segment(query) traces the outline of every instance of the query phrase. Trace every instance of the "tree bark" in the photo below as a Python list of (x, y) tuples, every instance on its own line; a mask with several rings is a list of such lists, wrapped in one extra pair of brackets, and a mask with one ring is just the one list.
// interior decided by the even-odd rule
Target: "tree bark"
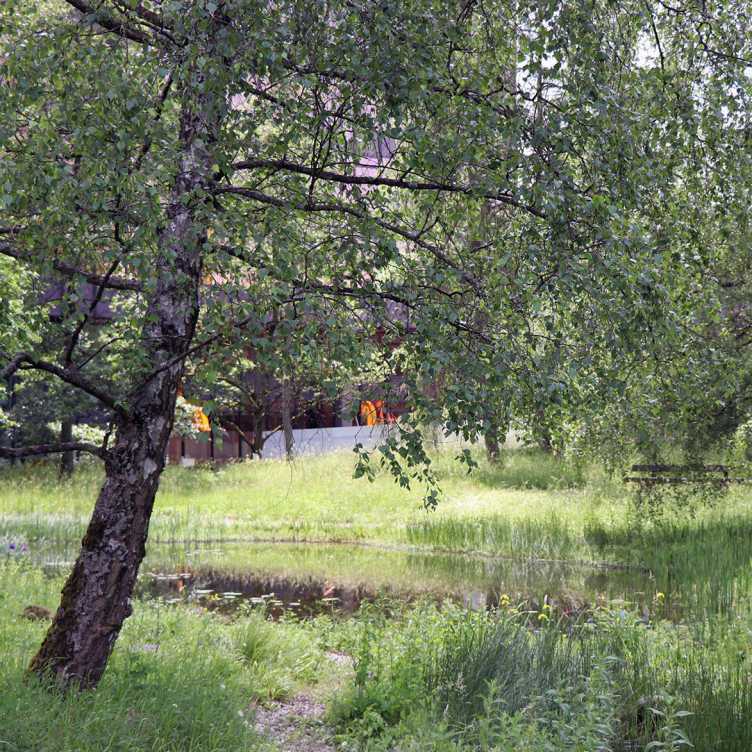
[(285, 379), (281, 385), (281, 416), (284, 439), (286, 458), (289, 462), (294, 459), (294, 436), (292, 422), (292, 389), (289, 380)]
[[(106, 480), (101, 490), (76, 563), (63, 589), (60, 606), (42, 645), (29, 668), (40, 674), (51, 673), (61, 686), (95, 687), (101, 677), (124, 620), (131, 612), (130, 599), (144, 553), (149, 521), (159, 478), (164, 462), (164, 451), (173, 421), (166, 419), (161, 405), (154, 405), (152, 414), (146, 423), (129, 425), (119, 431), (117, 442), (106, 463)], [(168, 399), (169, 384), (165, 384), (163, 392)]]
[[(60, 460), (59, 473), (61, 478), (71, 477), (74, 470), (74, 465), (75, 455), (73, 451), (66, 451), (61, 454)], [(59, 439), (62, 444), (73, 441), (73, 420), (66, 419), (61, 422), (61, 427)]]
[(265, 414), (259, 406), (253, 414), (253, 429), (254, 433), (253, 452), (260, 460), (262, 457), (265, 440), (264, 436), (265, 420)]
[(500, 462), (501, 454), (500, 442), (497, 434), (495, 430), (489, 429), (484, 433), (484, 437), (487, 459), (490, 464), (495, 465)]
[(210, 94), (208, 85), (198, 96), (186, 88), (182, 91), (179, 142), (181, 156), (166, 211), (167, 217), (159, 238), (159, 251), (155, 264), (156, 288), (150, 298), (142, 329), (142, 340), (149, 371), (129, 402), (127, 418), (120, 417), (113, 447), (107, 452), (105, 481), (101, 490), (76, 563), (64, 587), (59, 608), (40, 648), (29, 668), (40, 675), (52, 675), (61, 687), (93, 688), (100, 679), (124, 621), (131, 612), (131, 596), (144, 554), (149, 522), (173, 422), (178, 386), (183, 372), (185, 356), (193, 338), (198, 317), (202, 248), (208, 233), (201, 206), (210, 183), (213, 160), (211, 152), (224, 107), (224, 97)]
[(484, 426), (484, 440), (487, 459), (490, 464), (495, 465), (501, 463), (503, 445), (505, 441), (509, 425), (509, 417), (500, 417), (499, 413), (494, 414), (490, 409), (485, 415)]

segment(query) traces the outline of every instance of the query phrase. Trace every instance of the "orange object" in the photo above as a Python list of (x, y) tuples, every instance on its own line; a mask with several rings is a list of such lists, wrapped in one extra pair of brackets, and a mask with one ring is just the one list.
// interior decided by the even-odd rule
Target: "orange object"
[(372, 402), (366, 400), (361, 402), (360, 407), (360, 415), (366, 426), (372, 426), (376, 424), (377, 418), (376, 408)]
[(396, 417), (387, 411), (383, 400), (376, 400), (372, 401), (366, 400), (360, 403), (359, 413), (362, 421), (365, 425), (370, 426), (396, 422)]
[(211, 427), (208, 416), (203, 411), (201, 407), (196, 407), (193, 414), (193, 423), (195, 428), (200, 432), (211, 432)]

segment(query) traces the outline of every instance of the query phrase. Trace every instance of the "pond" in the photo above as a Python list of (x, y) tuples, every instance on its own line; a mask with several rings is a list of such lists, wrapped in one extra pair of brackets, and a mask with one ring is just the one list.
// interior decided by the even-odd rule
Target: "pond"
[[(659, 596), (655, 578), (644, 569), (608, 567), (557, 561), (528, 560), (339, 544), (226, 542), (211, 544), (173, 545), (151, 544), (139, 578), (138, 593), (139, 597), (159, 597), (171, 602), (196, 603), (211, 609), (230, 610), (243, 603), (264, 604), (274, 618), (288, 611), (305, 618), (322, 613), (348, 614), (357, 611), (362, 603), (378, 600), (408, 602), (424, 597), (440, 600), (450, 599), (475, 609), (496, 607), (501, 601), (538, 611), (545, 603), (554, 604), (563, 614), (576, 614), (593, 606), (622, 601), (626, 607), (635, 608), (645, 616), (682, 618), (681, 603)], [(74, 546), (56, 550), (31, 551), (37, 561), (56, 571), (71, 566), (76, 551)]]

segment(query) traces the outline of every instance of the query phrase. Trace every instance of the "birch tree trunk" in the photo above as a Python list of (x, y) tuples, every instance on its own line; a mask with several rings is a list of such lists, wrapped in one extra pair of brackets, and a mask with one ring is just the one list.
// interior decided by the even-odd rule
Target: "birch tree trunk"
[(156, 287), (147, 310), (141, 336), (150, 372), (131, 398), (127, 418), (121, 418), (113, 445), (106, 460), (106, 477), (73, 569), (63, 588), (61, 602), (47, 634), (29, 669), (37, 674), (51, 674), (62, 687), (93, 688), (100, 680), (124, 620), (131, 614), (131, 597), (144, 553), (150, 518), (172, 426), (178, 385), (183, 372), (185, 356), (193, 338), (199, 311), (199, 287), (202, 267), (201, 254), (208, 230), (201, 208), (211, 176), (212, 155), (210, 149), (217, 132), (224, 103), (205, 92), (196, 98), (187, 88), (182, 91), (179, 140), (181, 156), (166, 212), (167, 218), (159, 240), (159, 252), (155, 265)]

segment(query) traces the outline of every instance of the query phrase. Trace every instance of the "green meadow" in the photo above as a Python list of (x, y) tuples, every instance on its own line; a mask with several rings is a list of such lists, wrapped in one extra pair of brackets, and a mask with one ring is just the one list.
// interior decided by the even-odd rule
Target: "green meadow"
[[(713, 500), (671, 499), (648, 514), (621, 481), (595, 466), (569, 463), (529, 450), (509, 451), (502, 468), (480, 464), (469, 476), (446, 454), (434, 458), (444, 495), (435, 512), (422, 508), (420, 488), (402, 490), (383, 472), (373, 482), (351, 479), (354, 459), (348, 453), (284, 461), (249, 462), (216, 468), (167, 469), (157, 498), (144, 574), (192, 570), (241, 579), (249, 576), (337, 584), (374, 593), (353, 615), (330, 613), (304, 619), (291, 612), (274, 620), (264, 604), (245, 602), (233, 609), (213, 609), (195, 598), (166, 599), (144, 591), (118, 642), (104, 680), (95, 692), (63, 696), (24, 676), (25, 667), (44, 633), (44, 623), (23, 617), (26, 605), (55, 608), (65, 571), (51, 562), (71, 562), (102, 478), (95, 466), (81, 466), (71, 480), (60, 482), (53, 466), (38, 464), (3, 469), (0, 478), (0, 715), (0, 747), (11, 750), (286, 750), (295, 744), (257, 721), (262, 712), (282, 713), (299, 696), (323, 707), (316, 720), (290, 716), (325, 749), (521, 752), (528, 750), (683, 750), (747, 751), (752, 732), (752, 667), (748, 644), (752, 628), (752, 495), (741, 486)], [(467, 610), (460, 595), (467, 590), (497, 593), (493, 609)]]
[[(439, 510), (430, 516), (422, 508), (422, 488), (400, 489), (386, 472), (379, 473), (373, 483), (353, 477), (354, 456), (350, 452), (300, 459), (292, 464), (282, 460), (229, 464), (213, 470), (207, 466), (189, 469), (168, 467), (162, 478), (149, 534), (152, 541), (247, 540), (346, 541), (409, 544), (408, 527), (451, 518), (469, 522), (498, 516), (507, 520), (554, 520), (566, 517), (572, 529), (582, 528), (586, 515), (581, 501), (592, 496), (593, 490), (582, 491), (582, 470), (562, 467), (554, 461), (521, 453), (512, 458), (502, 473), (483, 466), (470, 477), (448, 454), (435, 460), (444, 493)], [(102, 477), (94, 466), (81, 468), (71, 480), (60, 482), (53, 465), (37, 464), (19, 470), (7, 469), (0, 476), (0, 523), (6, 531), (23, 529), (31, 538), (77, 538), (84, 530)]]

